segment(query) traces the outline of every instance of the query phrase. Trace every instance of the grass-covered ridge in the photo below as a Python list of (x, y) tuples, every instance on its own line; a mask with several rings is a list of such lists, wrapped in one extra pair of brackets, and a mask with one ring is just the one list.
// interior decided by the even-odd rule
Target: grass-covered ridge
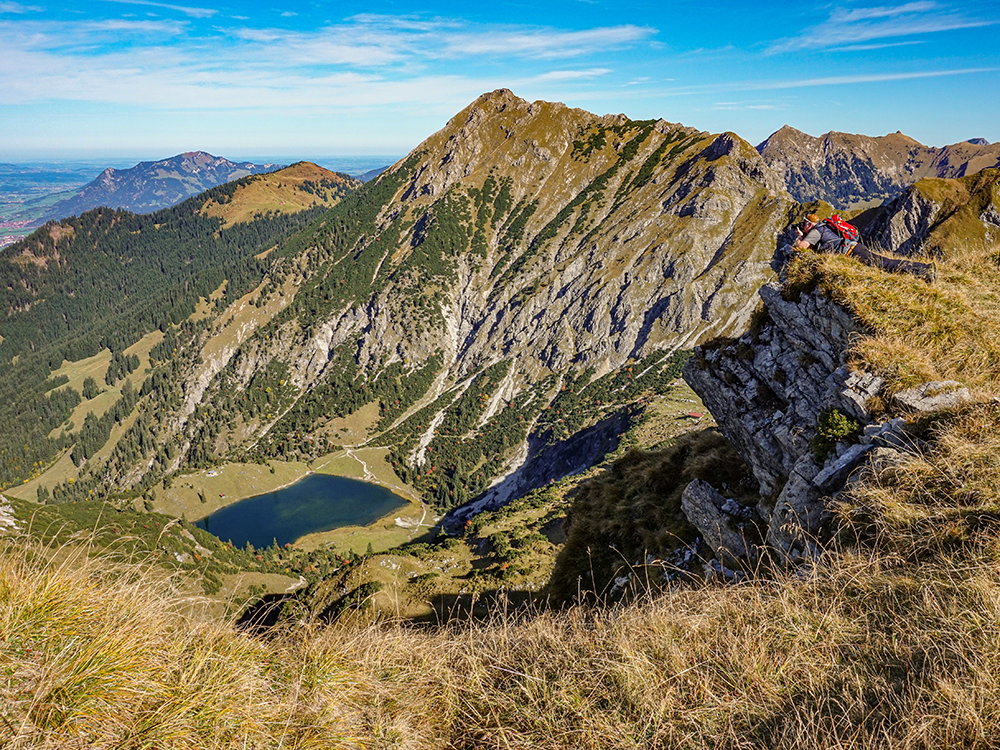
[(929, 285), (914, 277), (888, 274), (840, 256), (805, 254), (789, 267), (787, 294), (814, 287), (849, 310), (856, 320), (872, 334), (858, 340), (852, 352), (851, 366), (878, 374), (887, 380), (890, 394), (921, 382), (954, 379), (987, 393), (1000, 388), (1000, 266), (997, 246), (980, 244), (952, 250), (946, 262), (939, 263), (939, 280)]

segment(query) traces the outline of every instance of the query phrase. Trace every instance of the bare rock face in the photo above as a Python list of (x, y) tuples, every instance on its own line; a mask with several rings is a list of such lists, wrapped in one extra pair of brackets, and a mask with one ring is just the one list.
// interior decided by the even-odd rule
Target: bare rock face
[(866, 230), (867, 241), (877, 247), (888, 248), (903, 254), (941, 255), (947, 247), (989, 245), (1000, 239), (1000, 170), (991, 169), (955, 179), (924, 179), (914, 184), (880, 210), (880, 213)]
[(894, 395), (893, 400), (903, 406), (916, 412), (923, 413), (930, 413), (959, 406), (971, 400), (971, 394), (968, 388), (956, 381), (935, 381), (921, 384), (914, 388), (903, 391)]
[(818, 294), (803, 294), (798, 302), (784, 300), (779, 285), (770, 283), (759, 291), (770, 321), (727, 346), (697, 348), (683, 375), (701, 397), (726, 435), (751, 467), (764, 495), (777, 492), (800, 458), (809, 452), (809, 443), (823, 410), (835, 408), (866, 418), (865, 396), (880, 389), (881, 384), (853, 377), (844, 364), (849, 337), (859, 331), (845, 310)]
[[(803, 293), (798, 300), (785, 299), (778, 284), (768, 284), (759, 291), (764, 307), (752, 331), (735, 340), (724, 340), (696, 349), (683, 374), (711, 411), (724, 435), (732, 442), (752, 470), (761, 487), (761, 498), (754, 510), (766, 523), (765, 543), (781, 559), (790, 563), (817, 556), (830, 533), (838, 495), (851, 479), (872, 464), (918, 447), (903, 418), (881, 423), (868, 408), (872, 398), (882, 395), (883, 381), (869, 374), (848, 371), (844, 357), (853, 337), (862, 334), (844, 309), (817, 293)], [(952, 408), (970, 397), (960, 382), (927, 383), (897, 396), (899, 402), (920, 413)], [(719, 536), (724, 525), (711, 514), (711, 503), (691, 501), (684, 506), (690, 520), (719, 548), (738, 550), (732, 538)], [(704, 487), (690, 487), (692, 499), (705, 496)]]

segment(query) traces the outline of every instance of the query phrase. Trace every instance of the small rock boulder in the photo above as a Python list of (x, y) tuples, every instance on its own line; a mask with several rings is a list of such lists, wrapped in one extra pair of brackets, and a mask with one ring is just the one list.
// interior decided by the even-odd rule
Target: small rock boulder
[(696, 479), (687, 485), (682, 494), (682, 509), (689, 521), (700, 531), (707, 546), (720, 558), (729, 561), (752, 561), (758, 559), (760, 539), (756, 524), (757, 517), (754, 510), (724, 496), (707, 482)]
[(935, 381), (923, 383), (911, 389), (895, 394), (893, 400), (900, 405), (921, 413), (929, 413), (960, 406), (971, 400), (971, 393), (963, 384), (956, 381)]

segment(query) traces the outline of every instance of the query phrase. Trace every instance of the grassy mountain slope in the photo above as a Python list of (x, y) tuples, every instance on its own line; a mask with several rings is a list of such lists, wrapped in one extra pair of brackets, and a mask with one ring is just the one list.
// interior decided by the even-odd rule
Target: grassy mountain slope
[(907, 254), (924, 254), (939, 256), (947, 253), (952, 248), (990, 246), (1000, 235), (1000, 169), (987, 169), (977, 173), (956, 179), (930, 178), (921, 180), (913, 185), (895, 200), (878, 209), (866, 233), (876, 244)]
[(332, 206), (348, 191), (360, 187), (361, 181), (339, 173), (335, 173), (308, 162), (300, 162), (280, 170), (239, 180), (239, 185), (231, 195), (224, 195), (206, 201), (200, 210), (203, 215), (222, 218), (226, 227), (252, 220), (257, 214), (282, 213), (293, 213), (320, 205)]
[[(101, 208), (59, 223), (50, 223), (25, 240), (0, 251), (0, 307), (5, 313), (0, 329), (0, 359), (6, 368), (0, 395), (3, 422), (10, 427), (0, 446), (0, 487), (22, 482), (76, 444), (89, 456), (106, 442), (112, 424), (92, 424), (84, 447), (69, 435), (81, 428), (72, 411), (91, 398), (56, 374), (65, 362), (81, 362), (103, 351), (109, 352), (108, 367), (93, 373), (95, 390), (116, 387), (143, 362), (143, 373), (156, 364), (161, 384), (177, 364), (177, 338), (201, 329), (210, 311), (227, 306), (258, 284), (270, 266), (263, 256), (323, 212), (327, 202), (334, 203), (353, 185), (328, 175), (329, 184), (301, 180), (302, 166), (293, 169), (290, 185), (299, 205), (324, 204), (289, 214), (272, 210), (226, 226), (223, 219), (199, 213), (205, 203), (231, 205), (233, 196), (240, 196), (236, 205), (249, 205), (244, 197), (259, 178), (252, 177), (215, 188), (172, 209), (143, 216)], [(116, 422), (121, 424), (153, 382), (143, 377), (132, 383), (136, 393), (122, 402)], [(106, 404), (94, 402), (93, 407), (106, 411)], [(260, 180), (265, 185), (279, 176)]]
[(188, 152), (154, 162), (142, 162), (127, 170), (107, 169), (75, 194), (48, 207), (41, 216), (41, 220), (53, 220), (80, 214), (98, 207), (110, 207), (138, 213), (148, 213), (173, 206), (188, 198), (216, 186), (252, 174), (273, 171), (281, 166), (276, 164), (256, 164), (248, 162), (235, 162), (200, 151)]
[[(665, 747), (702, 748), (885, 748), (992, 747), (1000, 731), (997, 703), (1000, 618), (1000, 462), (1000, 385), (997, 246), (948, 246), (936, 285), (883, 273), (838, 256), (802, 256), (788, 269), (791, 289), (815, 288), (845, 306), (865, 329), (852, 351), (854, 365), (887, 378), (891, 391), (927, 379), (956, 378), (971, 386), (974, 402), (920, 422), (921, 449), (853, 485), (841, 513), (840, 533), (820, 563), (788, 572), (764, 569), (736, 586), (709, 582), (664, 584), (662, 565), (637, 565), (636, 580), (650, 583), (649, 595), (612, 607), (540, 612), (495, 601), (492, 616), (419, 629), (368, 616), (363, 604), (373, 589), (357, 591), (357, 608), (331, 624), (306, 619), (258, 640), (203, 615), (151, 570), (107, 560), (66, 562), (14, 535), (0, 553), (0, 736), (12, 748), (63, 744), (274, 747), (278, 746), (628, 748)], [(590, 499), (635, 499), (635, 514), (619, 509), (619, 519), (638, 520), (649, 500), (632, 471), (635, 456), (599, 475)], [(488, 537), (518, 547), (510, 529), (483, 525)]]

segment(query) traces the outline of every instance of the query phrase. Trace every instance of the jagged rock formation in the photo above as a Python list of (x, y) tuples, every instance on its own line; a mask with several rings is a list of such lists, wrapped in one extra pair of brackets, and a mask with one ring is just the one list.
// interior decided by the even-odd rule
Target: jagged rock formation
[(983, 246), (1000, 241), (1000, 169), (989, 169), (970, 176), (954, 179), (924, 179), (911, 186), (899, 197), (887, 204), (866, 230), (868, 242), (906, 254), (941, 254), (946, 247)]
[[(853, 473), (867, 461), (875, 448), (905, 449), (911, 442), (902, 418), (881, 424), (877, 416), (883, 383), (878, 377), (850, 371), (844, 362), (851, 337), (862, 334), (845, 310), (817, 292), (804, 293), (797, 299), (786, 299), (779, 284), (770, 284), (759, 290), (764, 312), (752, 330), (738, 339), (698, 348), (686, 367), (684, 377), (709, 407), (721, 430), (749, 465), (760, 485), (761, 498), (756, 507), (767, 544), (782, 560), (793, 561), (815, 556), (829, 533), (836, 496)], [(688, 515), (709, 539), (719, 521), (699, 525), (698, 514)], [(731, 541), (715, 543), (727, 547), (732, 556), (741, 552)], [(955, 387), (938, 385), (944, 390), (955, 391)]]
[(282, 168), (277, 164), (257, 164), (249, 162), (234, 162), (202, 151), (184, 153), (155, 162), (142, 162), (129, 169), (119, 170), (108, 168), (73, 197), (55, 203), (42, 219), (56, 219), (76, 215), (100, 206), (125, 209), (137, 213), (147, 213), (175, 205), (183, 200), (216, 186), (252, 174), (269, 172)]
[(804, 202), (823, 200), (842, 210), (877, 205), (902, 193), (906, 188), (922, 178), (958, 178), (1000, 165), (1000, 144), (990, 144), (979, 138), (939, 148), (925, 146), (900, 132), (879, 137), (830, 132), (817, 138), (786, 125), (756, 147), (765, 163), (777, 173), (783, 185), (795, 199)]

